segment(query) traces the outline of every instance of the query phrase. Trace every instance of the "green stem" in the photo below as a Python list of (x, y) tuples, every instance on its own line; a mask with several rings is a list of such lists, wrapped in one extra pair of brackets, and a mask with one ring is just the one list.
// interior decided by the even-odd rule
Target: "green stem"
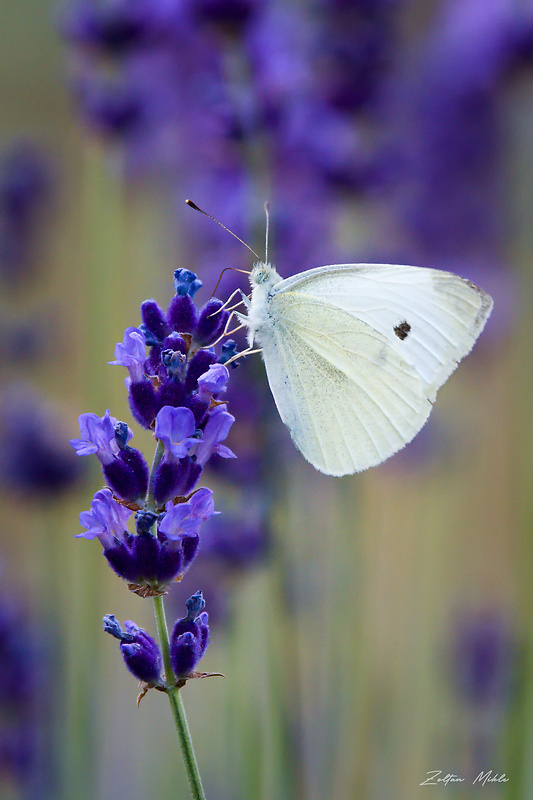
[(150, 474), (149, 488), (146, 503), (146, 509), (148, 510), (155, 511), (154, 486), (154, 481), (157, 468), (164, 454), (164, 445), (162, 441), (158, 440), (154, 455), (153, 462)]
[(153, 598), (155, 615), (161, 647), (165, 672), (167, 692), (185, 767), (193, 800), (206, 800), (197, 764), (183, 705), (179, 690), (174, 686), (175, 678), (170, 659), (169, 640), (162, 595)]

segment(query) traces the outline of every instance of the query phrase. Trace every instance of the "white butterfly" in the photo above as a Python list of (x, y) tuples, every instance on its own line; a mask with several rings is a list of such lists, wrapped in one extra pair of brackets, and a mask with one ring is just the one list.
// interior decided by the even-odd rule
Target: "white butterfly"
[(237, 316), (248, 328), (249, 347), (255, 342), (261, 347), (268, 379), (278, 410), (298, 449), (315, 468), (329, 475), (342, 476), (379, 464), (410, 442), (428, 418), (436, 393), (476, 341), (492, 309), (492, 299), (476, 285), (453, 274), (439, 270), (408, 266), (357, 264), (322, 266), (283, 280), (271, 264), (258, 261), (251, 272), (252, 300), (245, 299), (249, 314)]

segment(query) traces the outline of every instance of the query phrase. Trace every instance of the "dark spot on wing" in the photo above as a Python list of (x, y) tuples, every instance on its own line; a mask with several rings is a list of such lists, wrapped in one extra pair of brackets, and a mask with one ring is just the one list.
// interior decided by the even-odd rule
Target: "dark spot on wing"
[(405, 340), (411, 330), (410, 324), (406, 321), (402, 321), (400, 324), (394, 327), (394, 331), (400, 340)]

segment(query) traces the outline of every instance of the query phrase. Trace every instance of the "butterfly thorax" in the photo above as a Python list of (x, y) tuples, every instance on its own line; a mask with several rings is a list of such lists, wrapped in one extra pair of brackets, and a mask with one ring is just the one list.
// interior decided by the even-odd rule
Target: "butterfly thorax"
[(251, 347), (255, 337), (260, 344), (261, 340), (261, 331), (268, 327), (269, 323), (269, 304), (270, 296), (275, 285), (283, 279), (270, 263), (258, 262), (254, 264), (250, 276), (250, 281), (252, 288), (252, 292), (251, 301), (246, 319), (246, 324), (248, 327), (248, 341)]

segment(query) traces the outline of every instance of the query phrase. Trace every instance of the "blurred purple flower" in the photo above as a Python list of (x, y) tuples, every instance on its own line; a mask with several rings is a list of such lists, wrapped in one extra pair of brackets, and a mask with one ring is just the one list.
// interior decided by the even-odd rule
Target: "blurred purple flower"
[(364, 111), (375, 102), (382, 83), (393, 63), (397, 11), (400, 4), (397, 0), (361, 0), (351, 3), (346, 0), (324, 0), (317, 4), (324, 9), (313, 44), (311, 57), (316, 66), (316, 92), (334, 109), (349, 113)]
[(64, 444), (64, 434), (57, 414), (50, 405), (30, 388), (22, 385), (13, 385), (0, 397), (0, 444), (2, 477), (8, 487), (23, 493), (29, 499), (37, 495), (41, 499), (52, 499), (68, 490), (79, 481), (84, 470), (68, 447)]
[(503, 613), (486, 609), (480, 613), (462, 616), (458, 622), (454, 646), (452, 668), (452, 678), (462, 696), (469, 702), (476, 705), (486, 705), (499, 704), (508, 701), (515, 676), (514, 671), (516, 666), (517, 646), (516, 636), (510, 623)]
[(71, 42), (89, 48), (93, 48), (111, 56), (123, 56), (128, 52), (136, 49), (159, 44), (166, 38), (172, 35), (172, 27), (178, 23), (180, 3), (176, 0), (116, 0), (110, 3), (96, 3), (89, 0), (81, 0), (72, 4), (67, 8), (62, 24), (63, 33)]
[(98, 76), (88, 75), (75, 87), (74, 92), (82, 116), (88, 126), (104, 137), (123, 139), (133, 144), (137, 137), (141, 139), (147, 133), (153, 110), (153, 99), (146, 95), (141, 88), (132, 81), (109, 80)]
[(13, 282), (23, 279), (28, 268), (33, 265), (35, 245), (40, 223), (46, 210), (49, 206), (51, 195), (51, 174), (49, 165), (41, 152), (32, 144), (22, 141), (14, 143), (4, 154), (0, 166), (0, 270), (6, 280)]
[(511, 0), (449, 0), (443, 6), (419, 56), (407, 78), (392, 77), (389, 106), (396, 121), (397, 138), (392, 147), (398, 146), (404, 160), (403, 173), (399, 195), (399, 214), (419, 245), (423, 258), (469, 258), (494, 261), (503, 255), (504, 237), (508, 220), (503, 213), (505, 178), (503, 166), (502, 89), (509, 65), (514, 59), (509, 31), (515, 27), (519, 11)]
[(242, 32), (242, 28), (246, 25), (263, 4), (263, 0), (187, 0), (184, 4), (192, 20), (197, 23), (208, 23), (238, 32)]
[(50, 798), (54, 795), (54, 775), (48, 760), (50, 753), (47, 747), (53, 733), (48, 723), (51, 718), (50, 695), (45, 689), (51, 679), (51, 665), (49, 649), (46, 645), (53, 641), (53, 636), (40, 620), (39, 626), (22, 611), (21, 599), (12, 590), (0, 600), (0, 770), (2, 777), (2, 786), (9, 786), (20, 797), (40, 796)]

